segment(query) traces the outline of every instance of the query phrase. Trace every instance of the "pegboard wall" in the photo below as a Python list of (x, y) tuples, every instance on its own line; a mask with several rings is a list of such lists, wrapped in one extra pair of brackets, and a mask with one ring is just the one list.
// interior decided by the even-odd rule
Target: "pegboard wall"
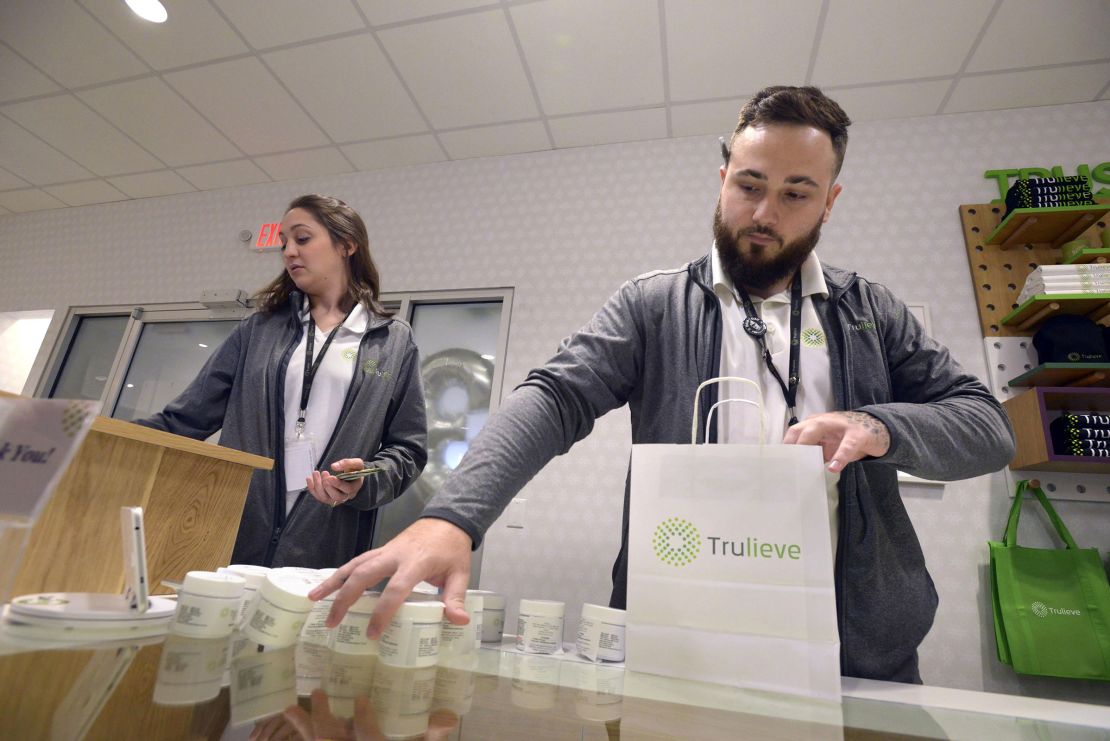
[[(1001, 319), (1018, 307), (1017, 298), (1029, 274), (1039, 265), (1060, 263), (1061, 247), (1052, 243), (1019, 243), (1008, 246), (998, 245), (987, 245), (983, 242), (999, 225), (1005, 212), (1002, 204), (970, 204), (959, 207), (982, 333), (986, 337), (1030, 337), (1035, 328), (1030, 325), (1023, 328), (1003, 325)], [(1075, 238), (1087, 240), (1093, 246), (1100, 243), (1101, 231), (1106, 228), (1107, 218), (1101, 218)]]
[[(999, 400), (1005, 401), (1028, 391), (1028, 387), (1010, 387), (1010, 381), (1037, 366), (1039, 361), (1031, 338), (1036, 326), (1021, 328), (1001, 324), (1001, 319), (1017, 307), (1017, 297), (1030, 273), (1040, 264), (1057, 264), (1060, 259), (1060, 248), (1050, 243), (1023, 243), (1005, 247), (983, 243), (1001, 221), (1005, 208), (998, 204), (971, 204), (960, 206), (960, 215), (985, 347), (991, 390)], [(1009, 490), (1013, 491), (1017, 480), (1036, 478), (1053, 499), (1110, 502), (1110, 475), (1040, 471), (1015, 471), (1007, 469)], [(1104, 217), (1079, 235), (1093, 246), (1099, 244), (1101, 231), (1107, 227)]]

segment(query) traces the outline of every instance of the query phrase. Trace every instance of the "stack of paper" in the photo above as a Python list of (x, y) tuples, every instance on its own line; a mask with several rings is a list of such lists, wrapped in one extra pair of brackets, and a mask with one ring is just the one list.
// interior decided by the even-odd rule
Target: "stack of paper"
[(1041, 265), (1031, 272), (1018, 298), (1019, 305), (1034, 296), (1041, 295), (1087, 293), (1091, 294), (1110, 293), (1110, 264), (1081, 264), (1077, 265)]

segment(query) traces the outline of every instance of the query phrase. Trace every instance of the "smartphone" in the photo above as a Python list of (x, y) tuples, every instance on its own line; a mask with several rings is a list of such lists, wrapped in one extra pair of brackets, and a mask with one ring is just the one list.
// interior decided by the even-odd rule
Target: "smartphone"
[(141, 613), (147, 611), (149, 604), (149, 591), (144, 529), (143, 524), (143, 510), (139, 507), (126, 507), (121, 507), (120, 515), (125, 577), (124, 597), (132, 610)]
[(383, 470), (381, 467), (371, 466), (360, 470), (343, 472), (335, 475), (336, 478), (345, 481), (351, 481), (367, 477)]

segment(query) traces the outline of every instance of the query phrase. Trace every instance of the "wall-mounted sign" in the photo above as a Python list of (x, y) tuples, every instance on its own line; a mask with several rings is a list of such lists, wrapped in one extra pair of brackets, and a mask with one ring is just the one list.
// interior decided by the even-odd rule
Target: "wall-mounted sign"
[[(1050, 168), (1038, 167), (1029, 167), (1010, 169), (987, 170), (984, 174), (985, 179), (992, 179), (997, 182), (999, 189), (999, 200), (1004, 200), (1012, 179), (1025, 180), (1031, 178), (1055, 178), (1069, 176), (1059, 164)], [(1095, 199), (1110, 199), (1110, 188), (1101, 186), (1110, 186), (1110, 162), (1104, 162), (1093, 167), (1086, 164), (1078, 164), (1075, 169), (1075, 174), (1086, 178), (1090, 184), (1092, 194)]]
[(281, 245), (279, 237), (280, 223), (265, 223), (258, 228), (257, 235), (254, 245), (254, 249), (259, 252), (280, 249)]

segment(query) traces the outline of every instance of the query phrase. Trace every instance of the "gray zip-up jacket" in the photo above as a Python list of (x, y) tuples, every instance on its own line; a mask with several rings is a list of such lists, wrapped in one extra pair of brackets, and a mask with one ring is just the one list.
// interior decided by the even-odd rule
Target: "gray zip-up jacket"
[(287, 518), (284, 470), (284, 389), (287, 364), (304, 331), (298, 317), (303, 295), (295, 291), (287, 308), (273, 313), (257, 313), (242, 321), (185, 390), (161, 412), (137, 423), (201, 440), (222, 429), (219, 445), (275, 459), (273, 471), (256, 470), (252, 477), (231, 562), (272, 566), (293, 565), (314, 568), (337, 567), (369, 548), (376, 519), (376, 508), (397, 498), (418, 477), (426, 462), (426, 417), (418, 354), (407, 323), (369, 313), (368, 326), (361, 340), (353, 377), (334, 431), (323, 450), (316, 468), (323, 469), (338, 459), (358, 457), (385, 470), (367, 478), (354, 499), (332, 509), (303, 491)]
[[(928, 479), (955, 480), (999, 470), (1012, 459), (1013, 432), (1001, 405), (977, 379), (963, 371), (945, 348), (927, 336), (907, 308), (884, 287), (837, 268), (823, 266), (830, 297), (813, 299), (827, 337), (836, 409), (865, 411), (882, 421), (890, 431), (891, 445), (885, 456), (849, 464), (839, 477), (840, 517), (835, 577), (843, 675), (917, 682), (916, 649), (932, 625), (938, 599), (917, 538), (899, 494), (896, 469)], [(491, 418), (456, 470), (423, 514), (451, 521), (477, 542), (514, 495), (554, 456), (562, 454), (590, 432), (597, 417), (628, 402), (630, 407), (633, 443), (689, 443), (694, 394), (700, 382), (719, 375), (722, 319), (719, 302), (713, 290), (709, 255), (676, 270), (652, 272), (624, 284), (586, 326), (563, 342), (557, 354), (543, 367), (533, 370)], [(613, 570), (612, 606), (624, 607), (627, 572), (628, 487), (626, 482), (622, 547)], [(701, 426), (716, 394), (713, 385), (703, 392)]]

